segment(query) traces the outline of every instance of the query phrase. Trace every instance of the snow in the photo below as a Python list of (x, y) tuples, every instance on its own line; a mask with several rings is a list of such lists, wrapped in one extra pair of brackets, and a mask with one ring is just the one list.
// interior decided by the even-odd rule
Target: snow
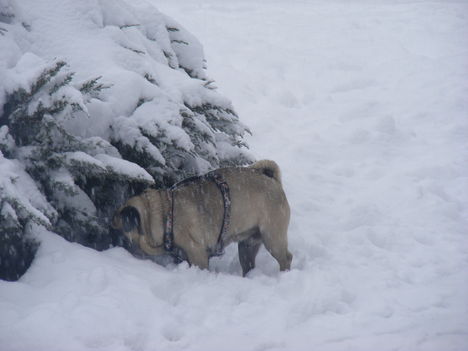
[(134, 163), (118, 158), (114, 157), (104, 154), (99, 154), (94, 157), (101, 162), (109, 171), (119, 174), (126, 175), (132, 178), (144, 180), (150, 184), (154, 183), (154, 179), (149, 175), (147, 171)]
[[(430, 1), (292, 1), (153, 0), (161, 11), (176, 19), (203, 43), (211, 74), (222, 92), (231, 98), (241, 119), (254, 132), (248, 143), (258, 158), (273, 158), (281, 167), (284, 186), (292, 209), (289, 242), (294, 257), (291, 271), (279, 274), (277, 264), (264, 249), (259, 253), (256, 269), (242, 279), (234, 245), (228, 248), (226, 255), (210, 262), (210, 272), (185, 265), (162, 267), (150, 261), (139, 261), (119, 247), (99, 253), (39, 229), (35, 232), (42, 242), (35, 262), (19, 282), (0, 282), (0, 345), (7, 350), (299, 350), (468, 350), (468, 171), (467, 166), (468, 146), (468, 59), (468, 5), (462, 2)], [(8, 172), (18, 166), (2, 158), (0, 171)], [(102, 68), (110, 57), (92, 56)], [(97, 21), (103, 21), (101, 14), (86, 14)], [(92, 40), (84, 34), (77, 42)]]
[[(126, 176), (137, 179), (144, 180), (150, 184), (154, 183), (154, 179), (148, 173), (146, 170), (134, 163), (115, 157), (104, 154), (98, 154), (93, 157), (81, 151), (71, 152), (65, 153), (66, 162), (76, 166), (85, 165), (93, 166), (97, 173), (103, 170), (106, 170), (119, 176)], [(74, 184), (73, 178), (70, 178), (69, 184)]]
[(21, 211), (25, 211), (31, 215), (33, 221), (45, 225), (51, 225), (48, 216), (56, 215), (55, 211), (48, 203), (44, 196), (40, 193), (35, 184), (24, 168), (22, 164), (16, 160), (6, 159), (0, 150), (0, 199), (4, 200), (2, 210), (8, 211), (6, 213), (11, 214), (13, 218), (17, 218), (16, 214), (11, 206), (13, 203), (17, 210)]

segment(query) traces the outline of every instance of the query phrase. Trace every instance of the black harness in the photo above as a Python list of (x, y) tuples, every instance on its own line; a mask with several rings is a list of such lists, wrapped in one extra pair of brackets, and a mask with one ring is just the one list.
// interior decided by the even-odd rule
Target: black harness
[(185, 179), (166, 190), (169, 205), (168, 208), (165, 221), (164, 239), (164, 249), (179, 263), (187, 259), (185, 252), (174, 244), (174, 234), (173, 230), (174, 222), (174, 191), (182, 186), (198, 181), (202, 181), (207, 180), (212, 181), (216, 184), (222, 195), (224, 210), (223, 219), (220, 232), (216, 246), (214, 250), (210, 252), (210, 256), (221, 256), (224, 252), (224, 244), (230, 222), (231, 208), (231, 201), (229, 187), (227, 183), (221, 175), (215, 171), (213, 171), (201, 176), (196, 176)]

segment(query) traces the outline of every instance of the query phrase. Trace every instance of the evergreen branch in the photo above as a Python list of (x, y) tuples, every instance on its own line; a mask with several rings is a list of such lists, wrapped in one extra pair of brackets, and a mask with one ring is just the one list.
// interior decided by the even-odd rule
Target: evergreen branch
[[(0, 124), (14, 124), (16, 120), (31, 117), (28, 113), (28, 106), (34, 98), (45, 85), (51, 81), (66, 64), (64, 61), (58, 61), (51, 67), (43, 70), (34, 83), (32, 84), (29, 92), (22, 88), (20, 88), (7, 96), (7, 101), (3, 109), (3, 114), (0, 119)], [(40, 120), (45, 113), (49, 112), (49, 109), (44, 107), (43, 103), (40, 101), (32, 117)], [(62, 82), (55, 84), (49, 91), (49, 95), (58, 90), (62, 86), (69, 84), (72, 78), (73, 74), (68, 74)], [(61, 111), (66, 106), (59, 106), (64, 104), (54, 103), (54, 107), (50, 109), (50, 113), (54, 113), (54, 111)]]
[[(0, 10), (0, 22), (7, 23), (5, 24), (9, 24), (11, 23), (13, 18), (15, 18), (15, 15), (13, 13), (9, 12), (1, 12)], [(8, 11), (8, 9), (4, 9), (3, 11)]]
[(133, 27), (138, 27), (141, 25), (139, 24), (127, 24), (119, 26), (120, 29), (123, 29)]
[(163, 52), (164, 56), (168, 59), (172, 58), (173, 56), (172, 54), (168, 52), (163, 50)]
[(51, 95), (58, 91), (60, 88), (64, 86), (69, 84), (72, 80), (74, 75), (74, 72), (71, 72), (66, 74), (65, 79), (64, 79), (60, 82), (55, 83), (49, 90), (49, 95)]
[(30, 32), (31, 30), (31, 25), (27, 24), (29, 23), (24, 22), (20, 23), (22, 24), (23, 28), (25, 28), (26, 31)]
[(106, 85), (103, 83), (101, 83), (97, 82), (102, 78), (102, 76), (98, 76), (98, 77), (88, 80), (81, 84), (78, 88), (78, 89), (81, 93), (85, 95), (89, 95), (89, 94), (102, 91), (102, 90), (110, 88), (113, 85)]
[(218, 88), (214, 85), (215, 81), (214, 80), (211, 80), (207, 81), (202, 85), (206, 88), (211, 90), (215, 90)]
[(126, 49), (134, 52), (138, 54), (146, 54), (145, 52), (137, 49), (135, 49), (122, 45), (122, 47)]
[(28, 210), (18, 199), (7, 196), (4, 198), (10, 205), (16, 213), (19, 219), (22, 226), (24, 226), (27, 221), (31, 220), (35, 223), (43, 226), (50, 229), (51, 224), (49, 220), (46, 215), (38, 210), (37, 211), (41, 213), (44, 217), (44, 219)]
[(172, 42), (171, 43), (183, 44), (184, 45), (189, 45), (189, 43), (185, 41), (181, 40), (174, 39), (170, 41)]
[(32, 97), (34, 95), (58, 73), (66, 64), (64, 61), (57, 61), (54, 66), (50, 68), (43, 71), (35, 82), (32, 84), (31, 89), (30, 96)]
[(158, 84), (156, 80), (148, 73), (145, 73), (144, 76), (145, 79), (151, 83), (157, 86), (158, 86)]
[(166, 58), (168, 62), (169, 67), (173, 69), (176, 69), (178, 67), (177, 63), (174, 62), (174, 55), (171, 53), (163, 50), (163, 53)]
[(181, 65), (180, 64), (180, 68), (184, 70), (188, 75), (189, 77), (194, 78), (198, 78), (197, 76), (193, 74), (193, 70), (185, 67)]
[(139, 100), (138, 100), (136, 105), (135, 110), (139, 108), (140, 106), (149, 101), (151, 101), (144, 98), (139, 98)]
[(45, 114), (54, 115), (59, 113), (63, 111), (69, 104), (69, 102), (65, 96), (63, 96), (59, 99), (54, 101), (51, 107), (44, 107), (42, 103), (42, 101), (40, 104), (38, 108), (35, 112), (33, 117), (34, 117), (39, 120), (42, 119)]

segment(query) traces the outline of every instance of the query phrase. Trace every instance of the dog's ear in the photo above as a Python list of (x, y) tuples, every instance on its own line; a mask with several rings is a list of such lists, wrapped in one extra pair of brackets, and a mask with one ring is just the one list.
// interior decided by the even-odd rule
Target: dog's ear
[(128, 206), (123, 209), (122, 209), (120, 213), (122, 224), (122, 228), (124, 232), (129, 232), (136, 228), (140, 227), (141, 220), (140, 222), (140, 216), (138, 211), (135, 207), (131, 206)]

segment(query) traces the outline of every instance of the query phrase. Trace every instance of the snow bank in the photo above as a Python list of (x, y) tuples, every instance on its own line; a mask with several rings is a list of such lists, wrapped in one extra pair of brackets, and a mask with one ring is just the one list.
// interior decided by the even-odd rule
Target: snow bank
[(468, 94), (466, 40), (468, 29), (466, 4), (453, 2), (327, 2), (233, 1), (157, 1), (160, 9), (177, 18), (204, 42), (212, 72), (255, 134), (249, 142), (258, 156), (275, 159), (282, 167), (283, 181), (293, 213), (288, 238), (294, 258), (291, 272), (279, 273), (276, 263), (263, 249), (258, 256), (256, 269), (242, 279), (234, 245), (229, 247), (224, 257), (212, 260), (210, 273), (182, 265), (163, 268), (149, 261), (138, 261), (120, 248), (99, 253), (43, 232), (38, 257), (26, 275), (17, 283), (0, 282), (0, 342), (10, 350), (40, 349), (55, 350), (444, 350), (460, 351), (468, 349), (468, 271), (468, 219), (467, 122)]

